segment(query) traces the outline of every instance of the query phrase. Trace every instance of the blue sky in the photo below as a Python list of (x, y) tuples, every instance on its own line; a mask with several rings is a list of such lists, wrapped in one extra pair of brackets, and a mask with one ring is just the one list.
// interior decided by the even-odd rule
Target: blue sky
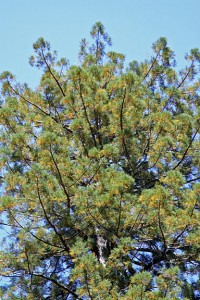
[(80, 40), (84, 37), (89, 37), (89, 32), (92, 26), (96, 21), (100, 21), (105, 25), (107, 32), (111, 35), (113, 43), (113, 50), (125, 54), (127, 62), (135, 59), (141, 61), (151, 54), (151, 46), (154, 41), (161, 36), (167, 37), (170, 46), (176, 53), (178, 66), (184, 67), (184, 56), (186, 52), (195, 47), (200, 47), (200, 19), (199, 15), (200, 9), (200, 0), (100, 0), (102, 1), (91, 0), (0, 0), (0, 18), (1, 22), (0, 31), (1, 42), (0, 49), (0, 73), (5, 70), (9, 70), (16, 75), (18, 81), (23, 82), (27, 82), (30, 86), (35, 87), (39, 79), (39, 72), (29, 66), (28, 61), (29, 56), (33, 53), (32, 49), (32, 45), (38, 37), (42, 36), (51, 43), (53, 49), (57, 49), (60, 56), (68, 58), (72, 64), (77, 63), (77, 57)]

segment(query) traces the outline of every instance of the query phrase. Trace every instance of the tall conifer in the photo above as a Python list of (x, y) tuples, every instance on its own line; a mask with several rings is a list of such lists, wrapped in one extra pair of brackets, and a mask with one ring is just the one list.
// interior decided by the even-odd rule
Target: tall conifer
[(1, 226), (8, 231), (0, 252), (1, 299), (108, 299), (199, 299), (199, 276), (200, 230), (199, 201), (200, 189), (199, 120), (200, 84), (198, 77), (200, 57), (199, 49), (193, 49), (186, 57), (186, 68), (178, 72), (175, 66), (175, 58), (164, 37), (159, 39), (152, 45), (153, 53), (151, 58), (141, 63), (134, 61), (124, 67), (125, 56), (109, 50), (112, 41), (99, 21), (91, 30), (92, 45), (82, 39), (80, 50), (80, 64), (71, 66), (66, 59), (58, 59), (57, 54), (43, 38), (39, 38), (33, 46), (35, 54), (30, 58), (31, 65), (41, 69), (43, 73), (37, 90), (33, 90), (26, 84), (19, 84), (11, 73), (5, 72), (1, 75), (0, 138), (0, 157), (2, 192), (0, 204), (1, 212)]

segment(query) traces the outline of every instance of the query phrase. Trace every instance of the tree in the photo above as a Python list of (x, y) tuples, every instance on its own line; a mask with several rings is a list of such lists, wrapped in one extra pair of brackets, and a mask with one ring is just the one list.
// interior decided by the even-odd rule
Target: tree
[(5, 71), (1, 76), (2, 95), (0, 109), (1, 135), (0, 142), (2, 182), (1, 211), (1, 227), (8, 229), (0, 253), (0, 276), (8, 279), (2, 281), (1, 299), (179, 299), (200, 299), (199, 288), (200, 219), (199, 214), (200, 177), (199, 136), (199, 94), (200, 82), (197, 78), (200, 55), (198, 49), (193, 49), (186, 57), (187, 67), (179, 72), (176, 71), (174, 54), (170, 49), (165, 38), (158, 39), (153, 45), (152, 58), (141, 63), (134, 61), (125, 67), (125, 56), (107, 49), (112, 41), (99, 21), (91, 29), (92, 46), (82, 39), (80, 50), (80, 65), (71, 67), (66, 59), (57, 60), (57, 53), (51, 51), (50, 44), (40, 37), (33, 46), (35, 54), (30, 59), (31, 65), (43, 70), (38, 89), (33, 90), (26, 84), (18, 84), (11, 73)]

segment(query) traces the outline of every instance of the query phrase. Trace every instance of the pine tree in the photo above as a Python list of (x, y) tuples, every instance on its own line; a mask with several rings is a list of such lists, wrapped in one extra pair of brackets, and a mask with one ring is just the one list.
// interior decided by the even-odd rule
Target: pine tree
[(57, 54), (43, 38), (39, 38), (33, 46), (35, 54), (30, 59), (30, 64), (42, 70), (40, 84), (35, 91), (26, 84), (18, 84), (11, 72), (5, 72), (1, 75), (0, 138), (0, 157), (2, 194), (0, 203), (1, 213), (1, 227), (8, 230), (0, 251), (1, 299), (103, 299), (144, 299), (199, 299), (199, 279), (200, 228), (199, 205), (200, 185), (199, 126), (200, 82), (197, 75), (200, 58), (199, 49), (193, 49), (186, 57), (186, 68), (177, 73), (175, 57), (165, 38), (158, 39), (152, 46), (153, 53), (151, 58), (141, 63), (133, 61), (126, 68), (124, 55), (109, 50), (111, 39), (99, 21), (91, 29), (92, 46), (84, 38), (80, 46), (80, 64), (71, 66), (66, 59), (58, 59)]

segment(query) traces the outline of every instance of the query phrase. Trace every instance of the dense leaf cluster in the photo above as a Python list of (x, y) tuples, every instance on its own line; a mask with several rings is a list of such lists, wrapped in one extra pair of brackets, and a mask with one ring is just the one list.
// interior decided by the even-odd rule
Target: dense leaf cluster
[(197, 77), (200, 54), (195, 48), (186, 56), (187, 67), (179, 72), (176, 71), (174, 54), (168, 46), (165, 38), (161, 38), (153, 44), (152, 58), (141, 63), (134, 61), (126, 68), (124, 64), (125, 56), (108, 50), (111, 40), (101, 23), (96, 23), (91, 30), (92, 46), (82, 39), (80, 50), (80, 65), (71, 67), (66, 59), (57, 60), (57, 53), (51, 51), (50, 44), (41, 37), (33, 46), (35, 53), (30, 59), (30, 63), (43, 71), (40, 83), (36, 91), (17, 83), (12, 73), (4, 72), (1, 76), (2, 93), (0, 111), (0, 157), (2, 192), (0, 204), (2, 229), (8, 230), (0, 251), (0, 274), (2, 278), (1, 299), (108, 299), (199, 299), (200, 278), (198, 273), (200, 246), (200, 218), (199, 214), (200, 176), (199, 135), (200, 119), (199, 108), (200, 98), (199, 93), (200, 83)]

